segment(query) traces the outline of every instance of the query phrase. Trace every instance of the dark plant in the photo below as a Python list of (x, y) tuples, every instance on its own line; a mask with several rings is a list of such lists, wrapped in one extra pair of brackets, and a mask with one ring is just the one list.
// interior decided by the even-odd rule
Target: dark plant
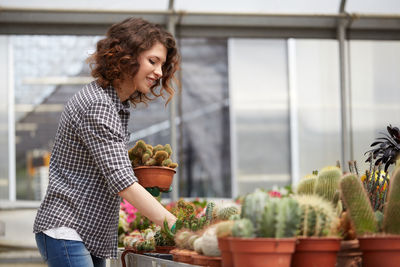
[(390, 124), (387, 128), (387, 133), (380, 132), (383, 136), (376, 139), (376, 141), (371, 144), (371, 147), (376, 147), (364, 153), (369, 155), (366, 162), (370, 162), (374, 161), (375, 166), (378, 166), (380, 164), (385, 164), (384, 169), (386, 173), (390, 165), (395, 163), (397, 158), (400, 154), (400, 131), (398, 127), (392, 127)]

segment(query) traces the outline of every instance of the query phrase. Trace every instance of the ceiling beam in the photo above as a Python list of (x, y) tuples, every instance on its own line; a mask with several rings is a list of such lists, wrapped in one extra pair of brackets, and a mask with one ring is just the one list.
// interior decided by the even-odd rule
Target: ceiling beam
[(162, 11), (141, 11), (123, 10), (119, 11), (87, 10), (44, 9), (0, 8), (0, 34), (30, 34), (103, 35), (110, 25), (131, 16), (140, 17), (155, 23), (166, 25), (169, 16), (175, 16), (177, 23), (177, 35), (184, 37), (219, 37), (264, 38), (311, 38), (336, 39), (336, 31), (339, 20), (348, 20), (346, 31), (348, 39), (377, 39), (400, 40), (400, 15), (352, 14), (271, 14), (247, 13), (219, 13), (187, 12), (170, 10)]

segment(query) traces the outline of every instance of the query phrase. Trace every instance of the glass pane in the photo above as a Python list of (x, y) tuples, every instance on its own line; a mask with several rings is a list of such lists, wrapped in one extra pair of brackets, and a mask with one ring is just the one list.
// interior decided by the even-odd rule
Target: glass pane
[(290, 183), (290, 154), (287, 74), (287, 63), (286, 42), (282, 40), (240, 39), (230, 39), (229, 54), (231, 99), (234, 125), (236, 132), (232, 133), (236, 136), (236, 151), (232, 151), (237, 159), (236, 173), (238, 194), (254, 191), (257, 186), (267, 188), (276, 185), (285, 185)]
[(183, 39), (180, 44), (182, 55), (182, 112), (183, 118), (182, 135), (183, 154), (181, 160), (182, 168), (181, 173), (180, 197), (231, 197), (230, 131), (229, 110), (228, 102), (229, 95), (228, 76), (227, 39), (200, 39)]
[(48, 169), (48, 160), (61, 113), (67, 100), (82, 87), (80, 83), (84, 83), (88, 80), (84, 77), (82, 82), (76, 80), (72, 81), (67, 79), (79, 76), (88, 77), (88, 69), (85, 59), (94, 48), (95, 43), (98, 37), (74, 36), (12, 36), (11, 41), (14, 53), (15, 105), (16, 151), (16, 188), (17, 199), (24, 200), (40, 200), (44, 195), (48, 179), (47, 175)]
[(336, 161), (341, 159), (341, 134), (340, 101), (340, 93), (338, 63), (338, 45), (337, 41), (331, 40), (296, 40), (296, 62), (297, 90), (298, 120), (299, 168), (299, 178), (311, 173), (314, 170), (319, 170), (323, 167), (329, 165), (336, 165)]
[(378, 137), (382, 137), (381, 132), (387, 133), (386, 126), (390, 124), (394, 126), (400, 127), (400, 107), (399, 103), (400, 97), (400, 41), (351, 41), (350, 46), (351, 71), (352, 77), (351, 82), (352, 98), (354, 157), (358, 162), (360, 172), (369, 169), (369, 165), (363, 162), (368, 158), (364, 153), (369, 150), (372, 142)]
[(0, 36), (0, 80), (2, 81), (0, 84), (0, 151), (3, 151), (0, 154), (0, 200), (9, 200), (9, 161), (8, 134), (9, 126), (8, 128), (9, 118), (9, 105), (8, 101), (9, 97), (9, 59), (10, 55), (9, 50), (9, 36)]
[(220, 12), (239, 12), (246, 13), (244, 12), (259, 13), (337, 13), (339, 9), (340, 0), (307, 0), (299, 1), (295, 0), (275, 1), (255, 0), (239, 1), (219, 0), (221, 1), (205, 0), (201, 1), (193, 0), (175, 0), (175, 8), (178, 10), (197, 11)]
[(346, 4), (346, 11), (348, 12), (363, 13), (375, 13), (392, 14), (396, 14), (400, 13), (400, 1), (396, 0), (378, 0), (380, 1), (372, 0), (349, 0)]
[(59, 0), (55, 1), (51, 0), (37, 0), (33, 1), (29, 0), (2, 0), (1, 3), (2, 7), (8, 7), (31, 8), (39, 8), (74, 9), (104, 10), (166, 10), (168, 7), (168, 0), (153, 0), (149, 1), (129, 0), (130, 1), (122, 0), (113, 0), (111, 5), (110, 1), (104, 0), (89, 0), (81, 1)]

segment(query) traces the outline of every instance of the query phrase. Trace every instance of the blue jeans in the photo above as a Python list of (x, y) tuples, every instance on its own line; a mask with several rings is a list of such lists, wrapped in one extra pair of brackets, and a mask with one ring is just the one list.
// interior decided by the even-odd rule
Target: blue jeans
[(40, 253), (42, 257), (49, 267), (105, 267), (106, 263), (105, 259), (99, 258), (92, 255), (89, 252), (81, 241), (66, 240), (60, 239), (55, 239), (41, 232), (36, 234), (35, 233), (36, 242)]

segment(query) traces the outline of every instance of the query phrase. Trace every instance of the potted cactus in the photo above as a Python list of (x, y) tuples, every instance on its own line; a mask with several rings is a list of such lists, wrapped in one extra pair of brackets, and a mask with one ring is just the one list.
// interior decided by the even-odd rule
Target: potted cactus
[(315, 195), (299, 195), (295, 197), (301, 208), (301, 218), (295, 252), (293, 256), (292, 267), (315, 266), (333, 267), (336, 265), (337, 257), (337, 252), (339, 251), (341, 239), (335, 235), (337, 227), (339, 221), (332, 204), (322, 197)]
[(270, 266), (279, 267), (290, 266), (292, 255), (294, 251), (296, 239), (295, 236), (300, 220), (300, 210), (298, 202), (291, 198), (275, 198), (269, 197), (267, 193), (257, 189), (255, 192), (246, 196), (242, 205), (241, 219), (235, 220), (232, 229), (232, 233), (233, 237), (229, 238), (230, 248), (233, 255), (234, 266)]
[(139, 182), (143, 187), (150, 188), (157, 188), (161, 191), (169, 191), (172, 183), (173, 177), (176, 172), (175, 169), (179, 164), (172, 162), (171, 158), (172, 150), (170, 144), (153, 146), (146, 144), (142, 139), (136, 142), (135, 146), (128, 151), (129, 157), (131, 161), (134, 172)]
[(349, 213), (349, 216), (353, 224), (360, 243), (360, 248), (363, 254), (363, 258), (362, 263), (364, 267), (377, 266), (383, 266), (388, 267), (397, 266), (400, 259), (400, 190), (400, 166), (397, 166), (393, 172), (389, 188), (389, 195), (385, 204), (383, 216), (375, 216), (380, 213), (374, 213), (370, 200), (359, 178), (356, 174), (348, 174), (343, 177), (340, 184), (342, 198)]

